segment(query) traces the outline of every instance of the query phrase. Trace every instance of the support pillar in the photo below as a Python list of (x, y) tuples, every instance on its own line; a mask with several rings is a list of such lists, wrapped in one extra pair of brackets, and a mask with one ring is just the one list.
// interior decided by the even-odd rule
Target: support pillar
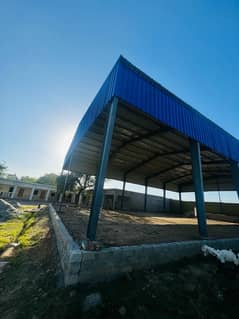
[(163, 210), (166, 210), (166, 185), (164, 182), (163, 189)]
[(113, 197), (112, 209), (115, 210), (116, 202), (116, 195), (114, 192)]
[(48, 200), (50, 193), (50, 189), (48, 189), (46, 193), (45, 200), (45, 201), (49, 201)]
[(124, 175), (123, 185), (121, 197), (121, 210), (125, 209), (124, 208), (124, 201), (125, 193), (126, 179), (126, 175)]
[(17, 186), (14, 186), (13, 191), (11, 195), (11, 199), (15, 198), (16, 193), (17, 189)]
[(218, 180), (218, 177), (216, 180), (217, 186), (218, 196), (220, 209), (220, 213), (222, 213), (223, 212), (222, 201), (220, 188), (220, 184)]
[(197, 217), (198, 221), (199, 233), (201, 237), (206, 237), (208, 236), (206, 220), (206, 214), (204, 198), (204, 193), (203, 182), (202, 171), (201, 162), (200, 149), (200, 145), (198, 142), (191, 140), (190, 143), (190, 148), (192, 164), (192, 174), (193, 178), (196, 201)]
[(98, 171), (97, 173), (95, 186), (93, 196), (91, 209), (88, 226), (87, 233), (87, 237), (91, 240), (96, 240), (96, 234), (97, 224), (99, 216), (102, 203), (103, 196), (103, 192), (104, 180), (106, 175), (108, 163), (109, 156), (111, 145), (113, 132), (116, 116), (117, 111), (118, 99), (114, 98), (110, 106), (107, 122), (106, 121), (105, 133), (102, 150), (101, 157), (99, 163)]
[(147, 199), (148, 187), (148, 179), (145, 179), (145, 187), (144, 202), (144, 212), (148, 211), (147, 210), (147, 201), (148, 197)]
[(60, 193), (59, 196), (59, 198), (58, 202), (61, 203), (62, 203), (63, 199), (63, 193)]
[(78, 203), (79, 208), (81, 208), (82, 200), (82, 196), (83, 196), (82, 192), (83, 194), (83, 189), (80, 193)]
[(235, 189), (237, 193), (238, 198), (239, 200), (239, 163), (235, 161), (231, 161), (231, 170), (233, 182), (235, 186)]
[(30, 202), (33, 198), (34, 192), (35, 191), (35, 187), (33, 187), (30, 195), (29, 198)]
[(179, 187), (179, 210), (181, 214), (182, 212), (182, 198), (181, 187)]
[(75, 192), (73, 192), (71, 198), (71, 203), (74, 204), (75, 204), (75, 199), (76, 195)]

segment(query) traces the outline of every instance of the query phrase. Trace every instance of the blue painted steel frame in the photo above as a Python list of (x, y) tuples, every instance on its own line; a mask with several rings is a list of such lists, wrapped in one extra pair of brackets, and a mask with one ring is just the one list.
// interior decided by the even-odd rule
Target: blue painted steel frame
[(111, 145), (113, 132), (116, 116), (118, 103), (118, 99), (114, 98), (110, 106), (107, 123), (106, 122), (105, 133), (101, 157), (100, 161), (94, 190), (92, 203), (90, 215), (87, 232), (87, 238), (91, 240), (96, 240), (96, 229), (102, 203), (103, 195), (103, 189), (105, 177), (106, 175), (109, 156)]
[(200, 152), (200, 145), (197, 141), (190, 140), (190, 147), (192, 163), (192, 172), (194, 184), (195, 195), (196, 199), (197, 217), (198, 221), (199, 233), (201, 237), (206, 237), (208, 236), (206, 220), (206, 214), (204, 198), (203, 180), (202, 173), (201, 161)]
[(237, 194), (239, 200), (239, 163), (235, 162), (236, 161), (231, 161), (231, 168), (232, 176), (235, 187)]
[(197, 141), (201, 144), (229, 159), (239, 162), (239, 141), (186, 103), (170, 92), (122, 57), (120, 57), (94, 99), (83, 118), (77, 130), (66, 157), (63, 165), (64, 169), (68, 169), (70, 155), (101, 113), (112, 98), (117, 97), (122, 101), (151, 116), (157, 120), (182, 133), (192, 139)]

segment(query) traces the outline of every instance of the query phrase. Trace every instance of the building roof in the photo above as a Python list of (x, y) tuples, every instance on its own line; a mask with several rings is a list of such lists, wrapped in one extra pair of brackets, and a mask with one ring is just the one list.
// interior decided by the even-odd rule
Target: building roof
[(113, 138), (108, 172), (107, 177), (121, 179), (127, 174), (127, 179), (132, 182), (143, 184), (145, 177), (149, 177), (149, 185), (161, 187), (166, 182), (169, 189), (176, 191), (179, 187), (185, 191), (192, 190), (191, 165), (189, 150), (189, 138), (198, 141), (201, 145), (203, 166), (207, 190), (215, 190), (220, 185), (225, 190), (231, 190), (235, 188), (232, 184), (229, 164), (230, 160), (239, 161), (239, 141), (217, 125), (148, 76), (121, 56), (106, 79), (81, 121), (67, 153), (63, 167), (69, 170), (95, 175), (104, 133), (104, 124), (107, 108), (113, 97), (118, 97), (119, 103), (115, 128)]

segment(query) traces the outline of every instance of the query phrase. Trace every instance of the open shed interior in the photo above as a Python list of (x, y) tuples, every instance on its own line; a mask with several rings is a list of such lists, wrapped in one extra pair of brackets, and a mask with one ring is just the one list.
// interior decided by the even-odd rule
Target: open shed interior
[(144, 73), (122, 57), (120, 57), (102, 86), (83, 118), (77, 130), (65, 159), (63, 168), (74, 173), (78, 173), (97, 176), (93, 193), (91, 211), (88, 226), (87, 235), (90, 240), (95, 240), (98, 220), (103, 200), (103, 187), (105, 178), (123, 180), (122, 205), (123, 209), (125, 182), (131, 182), (137, 184), (145, 185), (145, 195), (144, 210), (147, 211), (147, 191), (149, 186), (164, 189), (164, 199), (166, 190), (179, 192), (181, 198), (181, 192), (195, 192), (196, 204), (199, 232), (202, 237), (208, 237), (204, 196), (204, 191), (228, 191), (236, 190), (239, 197), (239, 141)]
[[(120, 101), (118, 107), (117, 114), (110, 151), (107, 173), (106, 177), (119, 180), (127, 179), (127, 182), (144, 185), (147, 180), (148, 186), (159, 188), (165, 187), (170, 191), (192, 192), (194, 189), (192, 175), (192, 169), (189, 140), (188, 137), (165, 125), (145, 114)], [(92, 126), (75, 148), (72, 158), (69, 162), (69, 170), (96, 176), (98, 165), (100, 159), (108, 108), (106, 108), (100, 115)], [(201, 146), (201, 155), (204, 186), (205, 191), (223, 191), (236, 190), (233, 183), (229, 160), (221, 155), (217, 154), (205, 146)]]

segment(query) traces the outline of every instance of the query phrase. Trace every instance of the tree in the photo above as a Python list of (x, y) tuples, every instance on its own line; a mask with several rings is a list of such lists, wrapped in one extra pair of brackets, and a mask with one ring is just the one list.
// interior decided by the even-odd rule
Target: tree
[(76, 177), (72, 175), (65, 174), (57, 177), (57, 191), (58, 193), (62, 193), (66, 191), (74, 191), (75, 189), (75, 185), (77, 181), (77, 177)]
[(0, 177), (5, 175), (5, 172), (7, 168), (6, 164), (4, 162), (0, 162)]
[(20, 180), (24, 182), (31, 183), (35, 183), (37, 180), (37, 178), (28, 176), (22, 176)]
[(45, 184), (52, 185), (56, 186), (57, 182), (57, 179), (58, 175), (53, 173), (48, 173), (50, 174), (45, 174), (45, 175), (38, 178), (36, 182), (41, 184)]
[(95, 177), (83, 174), (77, 175), (76, 175), (72, 173), (71, 174), (67, 174), (61, 175), (57, 177), (57, 192), (58, 194), (63, 193), (65, 194), (65, 192), (70, 191), (76, 192), (77, 196), (76, 197), (76, 202), (78, 201), (80, 194), (86, 190), (87, 189), (89, 189), (93, 187), (95, 182)]

